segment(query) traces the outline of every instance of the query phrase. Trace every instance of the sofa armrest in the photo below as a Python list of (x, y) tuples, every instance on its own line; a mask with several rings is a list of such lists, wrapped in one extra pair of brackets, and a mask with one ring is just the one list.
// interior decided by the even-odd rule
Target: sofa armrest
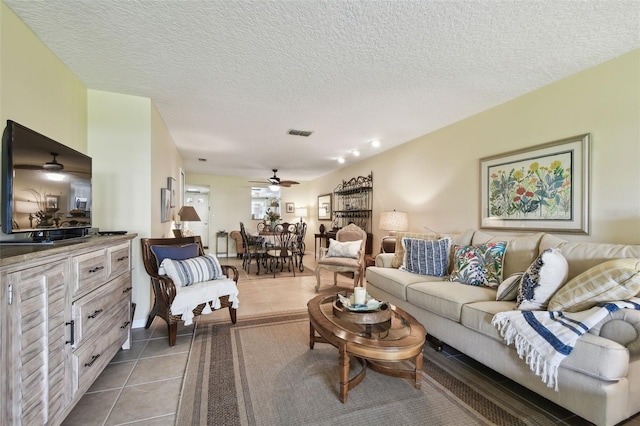
[(589, 332), (616, 342), (626, 347), (629, 351), (631, 355), (640, 355), (640, 311), (628, 309), (621, 309), (612, 313), (595, 326), (590, 329)]
[(394, 258), (394, 253), (379, 253), (375, 258), (375, 265), (376, 267), (380, 267), (391, 268), (392, 259)]

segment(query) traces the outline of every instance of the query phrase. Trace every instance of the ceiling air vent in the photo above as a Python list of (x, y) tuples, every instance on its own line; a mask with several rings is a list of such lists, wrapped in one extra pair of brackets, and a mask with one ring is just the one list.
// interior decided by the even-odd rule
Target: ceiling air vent
[(308, 131), (293, 129), (289, 129), (288, 134), (298, 136), (308, 137), (309, 136), (314, 132), (312, 131)]

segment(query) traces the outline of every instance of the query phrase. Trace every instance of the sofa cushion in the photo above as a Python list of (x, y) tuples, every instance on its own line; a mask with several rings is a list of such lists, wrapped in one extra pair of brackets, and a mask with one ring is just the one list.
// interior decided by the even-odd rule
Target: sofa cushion
[(521, 280), (520, 286), (517, 298), (517, 309), (524, 310), (546, 310), (549, 301), (554, 294), (567, 280), (568, 266), (566, 259), (561, 254), (559, 249), (549, 249), (540, 254), (537, 258), (525, 272)]
[[(626, 376), (629, 362), (629, 353), (625, 347), (608, 339), (586, 333), (578, 339), (571, 354), (561, 362), (561, 368), (567, 368), (595, 378), (606, 380), (618, 380)], [(513, 310), (514, 302), (487, 301), (470, 303), (463, 306), (461, 317), (461, 324), (468, 328), (500, 342), (504, 343), (504, 339), (500, 334), (497, 328), (491, 325), (491, 320), (496, 313)], [(562, 390), (562, 382), (559, 389)]]
[(462, 308), (465, 304), (474, 302), (491, 300), (495, 301), (496, 290), (487, 287), (471, 286), (463, 284), (444, 281), (432, 281), (430, 282), (419, 282), (408, 286), (406, 290), (407, 297), (407, 301), (416, 306), (454, 321), (460, 322)]
[(623, 300), (637, 295), (640, 290), (640, 259), (629, 258), (627, 259), (614, 259), (604, 262), (589, 269), (568, 282), (553, 296), (549, 302), (548, 310), (558, 310), (570, 312), (577, 312), (589, 309), (599, 303)]
[(504, 343), (504, 339), (497, 328), (491, 322), (494, 315), (500, 312), (510, 311), (515, 308), (515, 301), (497, 301), (482, 301), (470, 303), (463, 306), (461, 313), (461, 323), (466, 327), (502, 343)]
[(404, 237), (402, 240), (402, 245), (405, 251), (403, 263), (399, 270), (403, 270), (423, 275), (428, 275), (441, 277), (447, 275), (448, 260), (451, 238), (447, 237), (439, 240), (427, 240), (415, 239)]
[(506, 249), (506, 243), (502, 242), (493, 242), (470, 246), (455, 246), (454, 251), (454, 267), (450, 277), (450, 281), (477, 286), (484, 286), (493, 288), (497, 288), (502, 279), (502, 271), (504, 254)]
[(403, 262), (405, 250), (402, 244), (402, 239), (406, 237), (407, 238), (427, 240), (437, 240), (440, 236), (436, 233), (420, 233), (398, 232), (396, 235), (396, 243), (394, 255), (391, 266), (394, 268), (400, 268)]
[(374, 286), (402, 300), (407, 300), (406, 287), (417, 282), (432, 281), (443, 281), (442, 277), (433, 277), (422, 275), (412, 273), (393, 268), (377, 267), (373, 266), (367, 268), (366, 273), (367, 286)]
[(448, 270), (450, 273), (453, 269), (454, 265), (453, 259), (454, 255), (454, 247), (457, 245), (467, 246), (472, 244), (471, 242), (475, 231), (472, 229), (468, 229), (460, 233), (455, 233), (441, 234), (439, 238), (451, 237), (451, 245), (450, 249)]

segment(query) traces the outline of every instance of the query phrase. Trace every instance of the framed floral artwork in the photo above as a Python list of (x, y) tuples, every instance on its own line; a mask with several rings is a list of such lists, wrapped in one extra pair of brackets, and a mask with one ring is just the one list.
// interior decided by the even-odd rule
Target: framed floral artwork
[(589, 154), (590, 134), (583, 134), (572, 137), (539, 145), (533, 147), (480, 159), (480, 190), (481, 194), (480, 207), (480, 227), (488, 229), (544, 231), (551, 232), (589, 234)]
[(295, 213), (295, 204), (293, 203), (287, 202), (286, 204), (285, 202), (286, 213), (291, 214)]

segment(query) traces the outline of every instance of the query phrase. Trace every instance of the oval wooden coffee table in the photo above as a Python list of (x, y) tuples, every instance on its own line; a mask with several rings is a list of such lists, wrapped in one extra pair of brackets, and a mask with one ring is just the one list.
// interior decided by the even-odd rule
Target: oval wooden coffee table
[[(380, 324), (358, 324), (335, 316), (333, 310), (333, 302), (337, 299), (336, 295), (319, 295), (307, 303), (310, 322), (310, 348), (313, 349), (315, 343), (330, 343), (339, 350), (340, 385), (340, 400), (346, 404), (348, 391), (360, 383), (364, 378), (367, 367), (380, 373), (412, 380), (416, 389), (421, 388), (422, 352), (426, 335), (426, 329), (409, 314), (397, 307), (390, 305), (392, 311), (390, 320)], [(349, 380), (350, 355), (363, 366), (361, 370), (356, 376)], [(408, 360), (413, 360), (413, 368), (409, 370), (406, 366)]]

